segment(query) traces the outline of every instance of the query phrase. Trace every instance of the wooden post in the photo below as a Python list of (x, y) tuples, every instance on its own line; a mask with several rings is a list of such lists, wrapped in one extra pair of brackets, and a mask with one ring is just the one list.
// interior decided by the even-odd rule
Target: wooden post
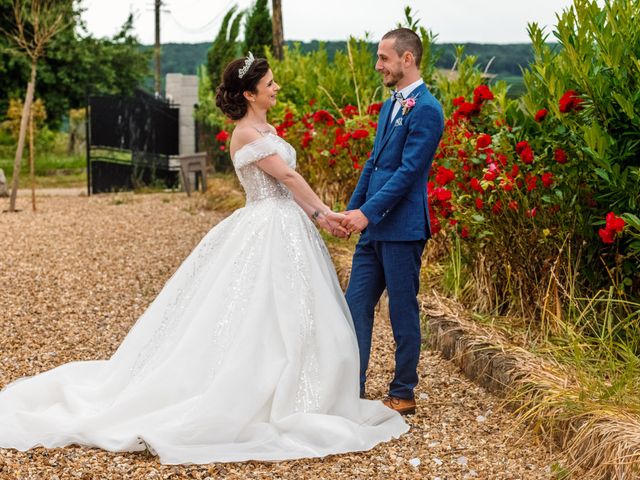
[(21, 120), (20, 128), (14, 163), (14, 167), (9, 206), (9, 212), (14, 212), (16, 203), (17, 193), (19, 182), (19, 177), (21, 166), (29, 114), (34, 95), (36, 74), (36, 61), (32, 59), (31, 70), (31, 75), (27, 87)]
[(156, 96), (160, 96), (161, 88), (161, 56), (160, 33), (160, 18), (161, 0), (155, 0), (155, 45), (154, 49), (155, 61), (155, 90)]
[(32, 203), (32, 209), (35, 213), (36, 209), (35, 180), (35, 167), (34, 136), (34, 126), (33, 109), (33, 105), (31, 106), (29, 117), (29, 156), (30, 176)]
[(272, 18), (273, 54), (277, 59), (282, 60), (284, 53), (284, 40), (282, 18), (282, 4), (281, 0), (272, 0)]

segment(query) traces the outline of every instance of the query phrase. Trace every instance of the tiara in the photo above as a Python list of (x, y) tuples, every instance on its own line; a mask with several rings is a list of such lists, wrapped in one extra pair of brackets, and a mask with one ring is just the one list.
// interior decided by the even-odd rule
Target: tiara
[(247, 73), (255, 59), (252, 53), (250, 52), (249, 51), (248, 55), (245, 60), (244, 66), (238, 70), (238, 77), (241, 79)]

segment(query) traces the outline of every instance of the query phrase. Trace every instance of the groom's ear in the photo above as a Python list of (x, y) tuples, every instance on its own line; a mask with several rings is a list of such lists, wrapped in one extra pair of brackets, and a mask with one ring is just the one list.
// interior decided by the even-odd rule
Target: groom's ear
[(414, 54), (410, 51), (408, 50), (404, 52), (402, 56), (402, 60), (405, 66), (409, 66), (417, 64), (416, 63)]

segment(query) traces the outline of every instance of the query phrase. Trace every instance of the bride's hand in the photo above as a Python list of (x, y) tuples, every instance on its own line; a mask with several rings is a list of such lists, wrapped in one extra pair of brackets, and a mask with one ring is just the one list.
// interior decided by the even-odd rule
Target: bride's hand
[(345, 238), (349, 235), (347, 231), (343, 226), (342, 228), (341, 222), (344, 217), (343, 215), (333, 212), (329, 212), (329, 213), (318, 216), (317, 221), (318, 225), (325, 230), (331, 234), (339, 238)]

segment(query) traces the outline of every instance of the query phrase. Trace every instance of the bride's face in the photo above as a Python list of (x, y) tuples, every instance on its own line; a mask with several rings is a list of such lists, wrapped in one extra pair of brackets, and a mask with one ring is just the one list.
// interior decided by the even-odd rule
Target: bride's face
[(255, 106), (262, 109), (268, 109), (274, 106), (276, 102), (276, 98), (280, 87), (274, 80), (272, 71), (269, 69), (267, 73), (261, 78), (256, 87), (256, 92), (250, 94), (249, 101)]
[(395, 39), (384, 39), (379, 44), (377, 54), (378, 57), (375, 68), (383, 76), (383, 82), (386, 87), (394, 87), (404, 76), (404, 72), (402, 66), (402, 59), (398, 54), (394, 47), (395, 45)]

